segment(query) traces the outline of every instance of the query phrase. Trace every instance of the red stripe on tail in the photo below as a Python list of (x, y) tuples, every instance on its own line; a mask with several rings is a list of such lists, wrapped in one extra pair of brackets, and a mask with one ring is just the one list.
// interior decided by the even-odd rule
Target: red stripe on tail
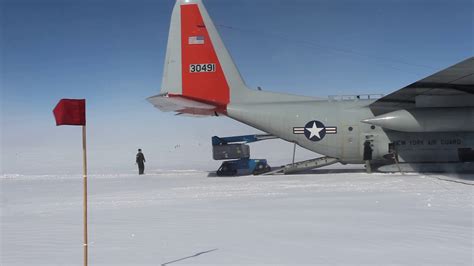
[[(187, 97), (215, 104), (224, 110), (229, 101), (229, 86), (226, 79), (210, 38), (197, 4), (181, 5), (181, 38), (182, 60), (182, 94)], [(200, 65), (198, 71), (191, 72), (191, 67), (204, 64), (208, 66), (203, 72)]]

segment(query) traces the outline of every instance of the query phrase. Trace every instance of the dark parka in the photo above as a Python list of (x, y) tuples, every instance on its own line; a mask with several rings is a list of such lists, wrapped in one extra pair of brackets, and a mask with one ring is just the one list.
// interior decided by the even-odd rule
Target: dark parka
[(370, 142), (366, 141), (364, 144), (364, 149), (363, 160), (365, 161), (369, 160), (372, 160), (372, 154), (373, 150), (371, 146)]
[(139, 151), (136, 156), (136, 163), (138, 164), (139, 172), (140, 176), (142, 174), (144, 174), (144, 162), (146, 162), (144, 155), (141, 151)]

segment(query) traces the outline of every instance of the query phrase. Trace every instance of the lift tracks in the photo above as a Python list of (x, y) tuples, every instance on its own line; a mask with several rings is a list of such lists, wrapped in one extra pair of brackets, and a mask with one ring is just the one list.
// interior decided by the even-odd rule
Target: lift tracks
[(318, 168), (333, 164), (339, 162), (339, 159), (330, 157), (321, 157), (317, 158), (303, 161), (297, 162), (283, 166), (282, 167), (272, 171), (264, 173), (263, 175), (282, 174), (289, 174), (311, 169)]

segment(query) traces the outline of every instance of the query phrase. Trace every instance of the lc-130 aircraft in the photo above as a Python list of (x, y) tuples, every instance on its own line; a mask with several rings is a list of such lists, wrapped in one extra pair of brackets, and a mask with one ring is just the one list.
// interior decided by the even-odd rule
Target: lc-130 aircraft
[(471, 169), (474, 164), (474, 56), (379, 99), (323, 100), (307, 97), (249, 89), (246, 85), (219, 35), (217, 30), (201, 0), (177, 0), (172, 13), (161, 90), (160, 94), (147, 99), (161, 111), (172, 111), (184, 114), (208, 116), (223, 115), (325, 156), (336, 159), (342, 163), (363, 164), (364, 142), (369, 141), (373, 149), (373, 164), (384, 165), (394, 164), (386, 158), (396, 149), (400, 163), (410, 167), (406, 169), (423, 170), (425, 166), (446, 166), (446, 170), (460, 170)]

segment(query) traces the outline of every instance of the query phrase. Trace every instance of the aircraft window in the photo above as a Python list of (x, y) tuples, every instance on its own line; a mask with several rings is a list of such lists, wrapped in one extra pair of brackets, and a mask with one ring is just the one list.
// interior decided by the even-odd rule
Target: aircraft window
[(349, 127), (348, 130), (351, 131), (353, 130), (353, 127)]

